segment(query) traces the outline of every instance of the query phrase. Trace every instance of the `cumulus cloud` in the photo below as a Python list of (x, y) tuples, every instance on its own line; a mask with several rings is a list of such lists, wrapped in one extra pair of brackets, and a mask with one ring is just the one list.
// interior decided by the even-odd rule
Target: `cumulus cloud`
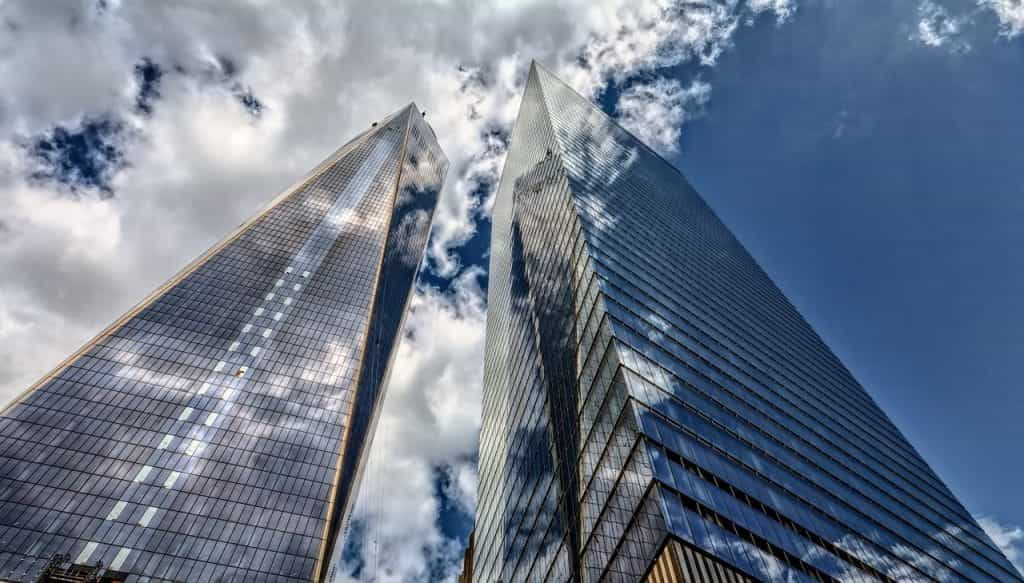
[[(417, 290), (413, 299), (405, 333), (396, 358), (401, 364), (393, 373), (355, 512), (354, 523), (364, 525), (364, 537), (352, 565), (372, 565), (379, 581), (432, 581), (457, 576), (462, 547), (443, 537), (438, 519), (441, 503), (455, 504), (457, 510), (470, 516), (475, 509), (476, 493), (475, 457), (479, 427), (485, 311), (484, 294), (480, 287), (481, 268), (468, 268), (455, 280), (447, 293), (428, 286)], [(435, 494), (436, 468), (445, 473), (443, 502)]]
[[(617, 109), (634, 128), (658, 119), (673, 127), (644, 135), (667, 152), (691, 112), (707, 98), (707, 88), (658, 79), (660, 69), (691, 61), (710, 66), (729, 48), (738, 25), (759, 14), (784, 21), (795, 8), (790, 0), (567, 0), (557, 3), (492, 0), (425, 3), (413, 0), (342, 3), (322, 0), (254, 4), (248, 1), (145, 3), (116, 1), (63, 3), (13, 0), (0, 3), (0, 79), (0, 273), (0, 401), (7, 401), (368, 124), (415, 99), (453, 163), (435, 216), (426, 269), (454, 281), (449, 290), (419, 289), (383, 420), (375, 457), (403, 493), (376, 514), (364, 503), (359, 514), (379, 529), (380, 556), (402, 560), (388, 567), (396, 580), (443, 578), (457, 552), (435, 523), (442, 493), (467, 513), (473, 505), (484, 307), (477, 268), (460, 264), (456, 250), (471, 238), (487, 216), (530, 60), (539, 59), (583, 94), (594, 97), (610, 85), (629, 87)], [(112, 148), (84, 166), (73, 161), (79, 141), (95, 157), (97, 142)], [(448, 476), (446, 492), (435, 492), (439, 470)], [(35, 147), (45, 141), (58, 146), (52, 151)], [(652, 82), (631, 86), (638, 74)]]
[(591, 35), (581, 47), (560, 59), (554, 71), (584, 95), (595, 95), (609, 80), (620, 82), (639, 72), (669, 67), (694, 59), (708, 65), (714, 64), (722, 53), (731, 46), (731, 39), (741, 19), (734, 2), (699, 1), (695, 2), (653, 2), (632, 3), (596, 3), (593, 8), (583, 11), (581, 20), (601, 32)]
[(1024, 575), (1024, 530), (1020, 526), (1004, 525), (990, 517), (980, 517), (977, 521), (991, 539), (1017, 569)]
[(665, 154), (678, 152), (681, 129), (685, 121), (697, 115), (710, 98), (711, 89), (710, 85), (700, 80), (695, 80), (688, 86), (684, 87), (678, 80), (659, 78), (652, 82), (634, 84), (620, 94), (616, 111), (623, 125), (651, 147)]
[(775, 14), (779, 23), (783, 22), (790, 18), (796, 11), (796, 5), (790, 0), (748, 0), (748, 7), (754, 14), (758, 14), (762, 12), (769, 12)]
[(969, 43), (961, 37), (964, 26), (971, 23), (970, 16), (954, 16), (944, 7), (929, 0), (923, 0), (917, 7), (918, 21), (917, 26), (910, 38), (931, 47), (939, 47), (946, 46), (955, 52), (968, 52), (971, 48)]
[(1024, 0), (978, 0), (979, 5), (990, 9), (994, 12), (1000, 23), (1001, 27), (1001, 34), (1008, 38), (1013, 38), (1024, 32)]
[(999, 36), (1008, 39), (1014, 39), (1024, 31), (1024, 0), (977, 0), (975, 9), (962, 11), (958, 14), (932, 0), (922, 0), (917, 9), (917, 20), (909, 39), (930, 47), (944, 47), (955, 53), (967, 53), (973, 48), (966, 38), (969, 29), (977, 25), (976, 16), (983, 12), (989, 12), (994, 15), (999, 25)]

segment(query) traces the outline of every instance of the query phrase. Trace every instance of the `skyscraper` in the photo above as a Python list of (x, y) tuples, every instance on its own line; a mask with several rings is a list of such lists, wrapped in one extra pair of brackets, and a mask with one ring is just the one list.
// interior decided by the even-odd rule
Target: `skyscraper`
[(448, 163), (433, 133), (412, 103), (363, 132), (60, 365), (5, 410), (0, 421), (0, 580), (25, 581), (72, 575), (105, 577), (103, 581), (323, 581), (333, 579), (332, 563), (340, 554), (339, 531), (352, 502), (409, 298)]
[(495, 202), (490, 271), (479, 491), (472, 569), (475, 581), (647, 581), (662, 582), (958, 580), (963, 581), (1021, 581), (1020, 576), (952, 494), (676, 169), (545, 70), (532, 66)]

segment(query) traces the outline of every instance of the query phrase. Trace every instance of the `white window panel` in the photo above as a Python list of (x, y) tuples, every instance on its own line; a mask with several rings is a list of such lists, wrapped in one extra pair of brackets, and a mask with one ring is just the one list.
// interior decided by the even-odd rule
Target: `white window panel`
[(173, 435), (165, 435), (162, 439), (160, 443), (157, 448), (158, 450), (162, 450), (166, 449), (170, 446), (173, 441)]
[(262, 335), (265, 338), (269, 337), (271, 335), (272, 331), (270, 328), (267, 328), (263, 330)]
[(251, 324), (247, 324), (243, 327), (242, 332), (243, 333), (247, 333), (252, 330), (252, 326)]
[(111, 570), (119, 570), (127, 559), (131, 552), (131, 549), (127, 548), (120, 549), (110, 565)]
[(218, 413), (210, 413), (207, 417), (206, 422), (205, 420), (205, 425), (210, 426), (214, 424), (218, 417)]
[(282, 319), (283, 315), (283, 313), (281, 312), (276, 312), (273, 317), (273, 318), (275, 321), (279, 321)]
[(236, 351), (239, 347), (241, 342), (235, 341), (230, 346), (228, 350), (231, 351)]
[(284, 305), (289, 305), (292, 303), (293, 299), (289, 297), (284, 300)]
[(137, 474), (133, 481), (136, 482), (143, 482), (149, 475), (152, 471), (152, 467), (147, 465), (142, 467)]
[(127, 504), (125, 501), (118, 501), (107, 515), (106, 520), (110, 521), (115, 520), (119, 517), (125, 508)]
[(166, 488), (172, 488), (178, 479), (180, 472), (172, 471), (165, 481), (163, 486)]
[(139, 521), (139, 525), (144, 527), (148, 527), (148, 526), (156, 514), (159, 508), (153, 507), (148, 507), (146, 511), (143, 514)]
[(92, 541), (87, 543), (74, 562), (80, 564), (85, 564), (90, 562), (90, 558), (95, 551), (98, 546), (98, 542)]
[(190, 407), (186, 407), (180, 414), (178, 418), (179, 421), (185, 421), (189, 419), (193, 413), (194, 409)]
[(188, 443), (185, 450), (185, 453), (190, 456), (196, 455), (202, 448), (203, 442), (197, 440), (193, 440)]

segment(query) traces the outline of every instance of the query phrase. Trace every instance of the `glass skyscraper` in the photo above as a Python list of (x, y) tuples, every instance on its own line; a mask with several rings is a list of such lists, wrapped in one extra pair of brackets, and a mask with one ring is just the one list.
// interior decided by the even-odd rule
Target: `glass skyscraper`
[(473, 580), (484, 582), (565, 581), (739, 582), (744, 581), (1019, 581), (1023, 580), (965, 509), (676, 169), (547, 71), (532, 66), (494, 206), (478, 504), (472, 563)]
[(423, 115), (411, 104), (363, 132), (60, 365), (4, 410), (0, 423), (0, 580), (25, 582), (41, 580), (166, 581), (331, 581), (342, 544), (339, 533), (353, 500), (406, 309), (448, 163)]

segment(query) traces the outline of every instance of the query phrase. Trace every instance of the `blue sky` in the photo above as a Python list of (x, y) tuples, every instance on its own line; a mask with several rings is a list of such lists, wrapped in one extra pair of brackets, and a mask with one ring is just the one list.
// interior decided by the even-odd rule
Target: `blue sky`
[(414, 100), (425, 111), (452, 163), (382, 419), (353, 532), (353, 581), (449, 581), (457, 571), (475, 502), (489, 207), (530, 60), (537, 58), (674, 162), (971, 511), (986, 518), (1008, 552), (1024, 562), (1024, 473), (1016, 450), (1023, 441), (1024, 394), (1018, 381), (1024, 349), (1024, 184), (1019, 173), (1024, 164), (1024, 4), (1019, 0), (702, 0), (447, 1), (426, 8), (417, 0), (339, 3), (293, 2), (256, 8), (242, 0), (226, 0), (203, 7), (106, 1), (80, 4), (15, 0), (0, 4), (0, 253), (0, 318), (0, 401), (8, 400), (369, 123)]

